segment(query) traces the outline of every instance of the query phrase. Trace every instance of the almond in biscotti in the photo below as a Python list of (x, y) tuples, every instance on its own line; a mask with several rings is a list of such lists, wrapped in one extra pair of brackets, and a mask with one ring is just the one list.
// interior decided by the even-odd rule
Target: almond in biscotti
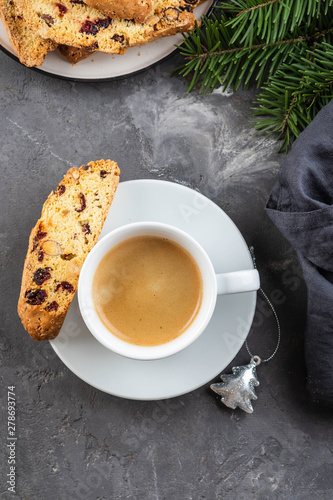
[(18, 312), (24, 327), (35, 340), (54, 339), (59, 332), (77, 288), (80, 270), (86, 257), (97, 241), (115, 194), (119, 181), (119, 169), (116, 163), (109, 160), (100, 160), (82, 166), (78, 169), (71, 167), (55, 191), (50, 194), (43, 207), (41, 217), (31, 232), (28, 250), (24, 266), (21, 289), (18, 305)]

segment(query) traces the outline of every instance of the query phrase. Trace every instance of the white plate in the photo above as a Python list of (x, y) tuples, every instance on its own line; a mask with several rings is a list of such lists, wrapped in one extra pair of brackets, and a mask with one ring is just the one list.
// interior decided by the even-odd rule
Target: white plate
[[(256, 292), (219, 297), (211, 322), (198, 340), (181, 352), (168, 358), (154, 361), (138, 361), (129, 359), (113, 353), (104, 347), (90, 334), (83, 321), (75, 298), (69, 310), (60, 334), (51, 343), (54, 350), (69, 369), (87, 383), (107, 393), (129, 399), (154, 400), (178, 396), (193, 390), (207, 383), (216, 376), (230, 363), (241, 347), (248, 333), (254, 316), (256, 301)], [(247, 246), (240, 232), (228, 216), (214, 203), (199, 193), (184, 186), (169, 182), (157, 180), (135, 180), (120, 183), (116, 195), (102, 232), (101, 237), (116, 228), (128, 223), (140, 221), (158, 221), (168, 223), (183, 229), (199, 241), (210, 257), (217, 273), (253, 268), (252, 260)]]
[[(141, 47), (135, 47), (127, 50), (124, 55), (113, 55), (96, 52), (86, 59), (73, 66), (57, 51), (49, 53), (39, 71), (56, 76), (73, 80), (88, 80), (92, 81), (110, 79), (116, 78), (133, 74), (147, 68), (163, 59), (172, 53), (175, 49), (175, 45), (180, 45), (182, 42), (182, 35), (178, 34), (174, 36), (166, 37)], [(0, 45), (8, 52), (17, 59), (8, 38), (4, 26), (0, 20)], [(214, 0), (207, 0), (196, 8), (194, 12), (197, 19), (208, 12)]]

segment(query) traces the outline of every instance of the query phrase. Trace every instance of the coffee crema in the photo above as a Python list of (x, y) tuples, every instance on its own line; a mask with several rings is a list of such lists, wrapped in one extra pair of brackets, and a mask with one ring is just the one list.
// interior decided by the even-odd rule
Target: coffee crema
[(185, 332), (195, 318), (200, 308), (203, 294), (203, 281), (198, 265), (188, 251), (176, 242), (166, 238), (150, 235), (143, 235), (129, 238), (116, 245), (101, 260), (94, 276), (92, 288), (94, 304), (101, 321), (112, 334), (129, 343), (142, 346), (157, 346), (173, 340)]

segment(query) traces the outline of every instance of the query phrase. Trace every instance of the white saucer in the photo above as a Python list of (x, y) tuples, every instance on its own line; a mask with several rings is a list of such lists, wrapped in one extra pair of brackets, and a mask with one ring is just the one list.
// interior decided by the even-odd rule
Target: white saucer
[[(69, 369), (84, 381), (104, 392), (124, 398), (143, 400), (154, 400), (175, 397), (189, 392), (207, 383), (221, 372), (233, 359), (241, 347), (249, 331), (254, 315), (256, 303), (256, 292), (218, 297), (216, 308), (211, 321), (202, 336), (185, 350), (171, 357), (154, 361), (138, 361), (129, 359), (113, 353), (104, 347), (90, 334), (83, 321), (75, 298), (69, 310), (59, 336), (50, 343), (60, 358)], [(138, 221), (160, 221), (179, 227), (196, 238), (210, 256), (216, 272), (223, 272), (254, 268), (252, 260), (247, 246), (240, 232), (228, 216), (214, 203), (199, 193), (181, 185), (159, 180), (135, 180), (120, 183), (117, 193), (104, 226), (101, 236), (122, 225)]]

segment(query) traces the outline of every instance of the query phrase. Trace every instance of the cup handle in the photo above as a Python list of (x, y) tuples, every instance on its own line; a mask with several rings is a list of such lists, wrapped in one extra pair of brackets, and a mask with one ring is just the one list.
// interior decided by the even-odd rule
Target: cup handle
[(253, 269), (251, 270), (243, 270), (234, 272), (218, 274), (216, 275), (217, 285), (217, 295), (226, 294), (230, 294), (254, 291), (258, 290), (260, 286), (260, 278), (257, 269)]

